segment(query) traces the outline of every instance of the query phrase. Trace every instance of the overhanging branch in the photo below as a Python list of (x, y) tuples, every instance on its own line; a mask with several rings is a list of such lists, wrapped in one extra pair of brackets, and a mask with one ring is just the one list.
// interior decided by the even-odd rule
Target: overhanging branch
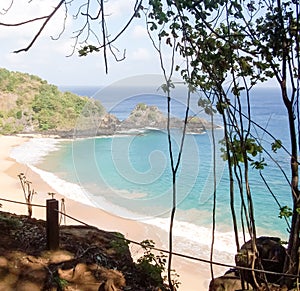
[(59, 9), (65, 1), (66, 0), (61, 0), (59, 3), (49, 15), (44, 16), (35, 18), (25, 21), (17, 23), (12, 24), (4, 23), (0, 23), (1, 26), (13, 27), (20, 26), (31, 23), (41, 20), (45, 20), (40, 28), (28, 46), (24, 48), (17, 50), (14, 51), (14, 53), (19, 53), (23, 51), (28, 51), (33, 45), (44, 29), (47, 24), (50, 20), (55, 14)]

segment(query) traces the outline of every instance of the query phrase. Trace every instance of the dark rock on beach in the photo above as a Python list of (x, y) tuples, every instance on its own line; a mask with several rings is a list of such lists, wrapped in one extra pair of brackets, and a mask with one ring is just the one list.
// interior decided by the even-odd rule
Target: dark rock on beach
[(238, 271), (233, 269), (232, 269), (228, 271), (222, 276), (212, 279), (209, 285), (209, 291), (230, 291), (241, 290), (242, 286), (240, 276)]
[[(286, 254), (286, 249), (281, 244), (280, 238), (274, 237), (267, 237), (263, 236), (256, 239), (257, 252), (255, 261), (253, 265), (254, 254), (252, 250), (252, 240), (250, 240), (243, 245), (235, 258), (236, 262), (236, 269), (231, 269), (222, 276), (212, 279), (209, 286), (209, 291), (219, 291), (250, 290), (288, 290), (285, 286), (281, 287), (278, 285), (281, 275), (262, 273), (264, 272), (255, 272), (242, 269), (245, 268), (252, 268), (260, 270), (269, 271), (276, 273), (283, 273), (283, 267)], [(260, 288), (262, 289), (255, 289)]]
[[(286, 250), (281, 244), (280, 238), (274, 237), (259, 237), (256, 241), (258, 256), (255, 261), (254, 265), (255, 269), (260, 269), (274, 272), (279, 273), (283, 273), (283, 267), (286, 254)], [(265, 283), (277, 283), (280, 278), (279, 275), (259, 273), (257, 272), (254, 273), (250, 271), (241, 271), (241, 275), (243, 276), (246, 281), (255, 286), (255, 280), (258, 284)], [(252, 241), (250, 240), (244, 244), (241, 248), (240, 252), (236, 256), (236, 266), (251, 268), (253, 260), (254, 255), (251, 247)], [(254, 279), (253, 274), (256, 274)]]

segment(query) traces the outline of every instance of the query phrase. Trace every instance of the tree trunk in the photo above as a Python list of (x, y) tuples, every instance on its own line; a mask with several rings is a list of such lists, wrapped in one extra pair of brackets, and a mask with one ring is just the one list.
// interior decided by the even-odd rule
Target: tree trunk
[[(293, 200), (293, 213), (292, 218), (291, 229), (288, 243), (287, 254), (284, 266), (284, 273), (297, 275), (298, 271), (298, 267), (299, 257), (298, 253), (299, 245), (300, 218), (297, 210), (300, 206), (299, 200), (298, 179), (298, 164), (297, 157), (298, 153), (297, 146), (297, 137), (294, 119), (293, 105), (292, 102), (288, 100), (287, 95), (286, 89), (282, 87), (282, 94), (284, 102), (288, 112), (290, 133), (291, 151), (292, 156), (291, 157), (291, 188)], [(289, 287), (292, 287), (293, 279), (285, 277), (281, 282)]]

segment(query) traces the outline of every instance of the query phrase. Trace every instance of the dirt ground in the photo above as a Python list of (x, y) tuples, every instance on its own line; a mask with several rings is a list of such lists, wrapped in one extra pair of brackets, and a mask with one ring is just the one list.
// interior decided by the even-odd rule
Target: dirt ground
[(55, 251), (49, 251), (46, 247), (46, 222), (41, 220), (30, 219), (26, 216), (20, 216), (0, 211), (0, 291), (69, 290), (91, 291), (96, 290), (108, 291), (117, 290), (132, 290), (136, 291), (143, 290), (161, 290), (149, 278), (146, 274), (142, 272), (133, 261), (128, 246), (121, 234), (102, 231), (96, 228), (83, 226), (60, 226), (60, 242), (59, 249)]

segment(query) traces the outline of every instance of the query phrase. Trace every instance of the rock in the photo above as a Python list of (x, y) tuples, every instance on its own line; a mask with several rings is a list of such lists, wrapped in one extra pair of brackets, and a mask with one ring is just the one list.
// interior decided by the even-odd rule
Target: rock
[(115, 133), (119, 126), (121, 122), (119, 121), (117, 117), (111, 114), (105, 114), (103, 118), (101, 119), (99, 123), (98, 132), (100, 135), (102, 134), (106, 135)]
[[(286, 249), (280, 244), (280, 238), (274, 237), (260, 237), (256, 239), (257, 243), (258, 257), (255, 262), (254, 267), (256, 269), (261, 269), (274, 272), (281, 273), (283, 272), (283, 267), (286, 254)], [(237, 266), (246, 267), (251, 268), (253, 255), (252, 256), (251, 240), (244, 244), (241, 248), (240, 252), (235, 257)], [(276, 283), (281, 277), (277, 275), (266, 274), (262, 273), (255, 273), (256, 278), (255, 278), (258, 284), (267, 283)], [(251, 271), (241, 271), (241, 276), (243, 276), (246, 281), (255, 286), (253, 275)]]
[(137, 291), (156, 290), (154, 285), (141, 279), (148, 274), (139, 269), (133, 261), (128, 244), (123, 235), (119, 233), (103, 231), (91, 226), (76, 225), (72, 226), (60, 226), (60, 250), (54, 252), (46, 250), (46, 241), (41, 241), (40, 237), (46, 236), (46, 225), (45, 221), (30, 218), (0, 211), (0, 290), (7, 291), (24, 290), (72, 290), (97, 291), (102, 283), (103, 290), (132, 290)]
[[(44, 130), (41, 136), (52, 136), (64, 138), (81, 138), (107, 135), (135, 133), (140, 134), (141, 130), (152, 128), (160, 130), (167, 130), (167, 116), (159, 110), (157, 106), (151, 106), (141, 103), (136, 105), (136, 106), (130, 114), (125, 120), (121, 121), (113, 114), (107, 113), (101, 116), (93, 116), (93, 118), (82, 116), (77, 122), (75, 129), (66, 129)], [(199, 134), (213, 128), (221, 128), (217, 125), (213, 124), (205, 119), (195, 116), (193, 117), (189, 117), (187, 123), (187, 133), (192, 133)], [(184, 126), (184, 120), (173, 116), (170, 117), (170, 128), (182, 130)], [(40, 134), (39, 131), (34, 132), (33, 128), (28, 128), (22, 132), (23, 134), (32, 135)]]
[(165, 129), (166, 127), (166, 118), (160, 110), (155, 106), (149, 106), (145, 104), (141, 103), (137, 105), (136, 106), (127, 119), (124, 120), (121, 125), (121, 130), (136, 129), (151, 127), (161, 129)]
[[(137, 105), (131, 113), (129, 117), (120, 124), (120, 130), (138, 129), (145, 128), (154, 128), (162, 130), (167, 130), (167, 116), (162, 113), (156, 106), (150, 106), (141, 103)], [(207, 129), (217, 128), (219, 126), (210, 124), (207, 120), (197, 117), (189, 117), (187, 123), (187, 133), (203, 133)], [(178, 129), (182, 130), (184, 126), (184, 122), (182, 119), (172, 116), (170, 119), (170, 129)]]
[(116, 270), (105, 270), (103, 267), (101, 271), (105, 278), (105, 279), (102, 284), (100, 284), (98, 291), (116, 291), (121, 290), (123, 289), (121, 288), (126, 286), (126, 282), (124, 277), (122, 273)]
[(236, 270), (232, 269), (228, 271), (223, 275), (223, 276), (215, 278), (210, 282), (209, 287), (209, 291), (230, 291), (241, 290), (242, 288), (241, 280), (239, 274), (240, 273)]

